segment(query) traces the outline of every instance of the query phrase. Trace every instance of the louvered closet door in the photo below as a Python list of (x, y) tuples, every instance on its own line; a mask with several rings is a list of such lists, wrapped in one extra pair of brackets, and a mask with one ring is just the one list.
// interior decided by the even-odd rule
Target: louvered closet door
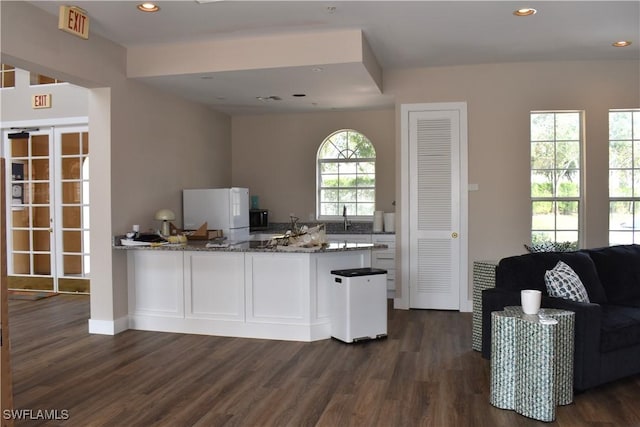
[(458, 237), (460, 222), (460, 122), (459, 111), (451, 110), (442, 111), (414, 111), (409, 114), (409, 154), (410, 172), (409, 207), (410, 233), (409, 237), (410, 253), (410, 307), (415, 308), (440, 309), (459, 309), (460, 280), (459, 275), (460, 241)]

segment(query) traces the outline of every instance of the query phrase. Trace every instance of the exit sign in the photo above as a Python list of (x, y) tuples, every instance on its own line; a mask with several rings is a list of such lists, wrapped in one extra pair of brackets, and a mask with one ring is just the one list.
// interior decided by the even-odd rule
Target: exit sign
[(75, 35), (84, 39), (89, 39), (89, 18), (85, 11), (77, 7), (71, 6), (61, 5), (59, 9), (59, 20), (58, 27), (59, 29)]
[(34, 109), (51, 108), (51, 94), (38, 94), (32, 96), (32, 108)]

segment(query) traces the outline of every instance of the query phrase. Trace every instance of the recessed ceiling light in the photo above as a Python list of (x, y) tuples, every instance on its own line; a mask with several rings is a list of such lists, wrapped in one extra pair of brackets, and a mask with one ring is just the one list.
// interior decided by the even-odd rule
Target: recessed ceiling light
[(529, 16), (533, 15), (537, 13), (537, 10), (532, 8), (522, 8), (514, 11), (513, 14), (517, 16)]
[(160, 10), (159, 6), (153, 3), (147, 2), (136, 5), (138, 9), (139, 10), (145, 12), (156, 12)]
[(612, 46), (617, 47), (625, 47), (631, 45), (632, 42), (630, 41), (625, 40), (621, 40), (613, 43), (612, 42)]

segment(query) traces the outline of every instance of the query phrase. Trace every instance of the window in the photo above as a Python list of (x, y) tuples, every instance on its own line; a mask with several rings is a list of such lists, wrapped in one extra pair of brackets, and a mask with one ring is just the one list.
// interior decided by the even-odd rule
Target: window
[(15, 87), (15, 70), (13, 66), (5, 64), (0, 64), (0, 88), (4, 88)]
[(318, 219), (333, 219), (341, 216), (345, 207), (348, 217), (368, 217), (373, 215), (375, 208), (375, 149), (367, 137), (354, 130), (340, 130), (327, 137), (320, 146), (317, 156), (317, 213)]
[(61, 83), (65, 83), (64, 81), (60, 80), (47, 76), (32, 72), (30, 74), (30, 85), (35, 86), (35, 85), (56, 84)]
[(582, 113), (574, 111), (558, 111), (556, 112), (532, 112), (530, 116), (531, 132), (531, 180), (532, 226), (532, 244), (547, 242), (570, 242), (572, 248), (579, 248), (581, 189), (581, 177)]
[(640, 243), (640, 109), (632, 110), (610, 110), (609, 115), (609, 241), (610, 245)]

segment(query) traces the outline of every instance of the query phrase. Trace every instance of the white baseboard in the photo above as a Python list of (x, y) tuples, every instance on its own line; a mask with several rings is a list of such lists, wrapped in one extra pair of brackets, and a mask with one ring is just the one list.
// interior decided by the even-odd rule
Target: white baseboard
[(129, 329), (129, 323), (128, 316), (124, 316), (113, 321), (103, 320), (89, 319), (88, 325), (89, 333), (94, 334), (110, 335), (114, 335)]

